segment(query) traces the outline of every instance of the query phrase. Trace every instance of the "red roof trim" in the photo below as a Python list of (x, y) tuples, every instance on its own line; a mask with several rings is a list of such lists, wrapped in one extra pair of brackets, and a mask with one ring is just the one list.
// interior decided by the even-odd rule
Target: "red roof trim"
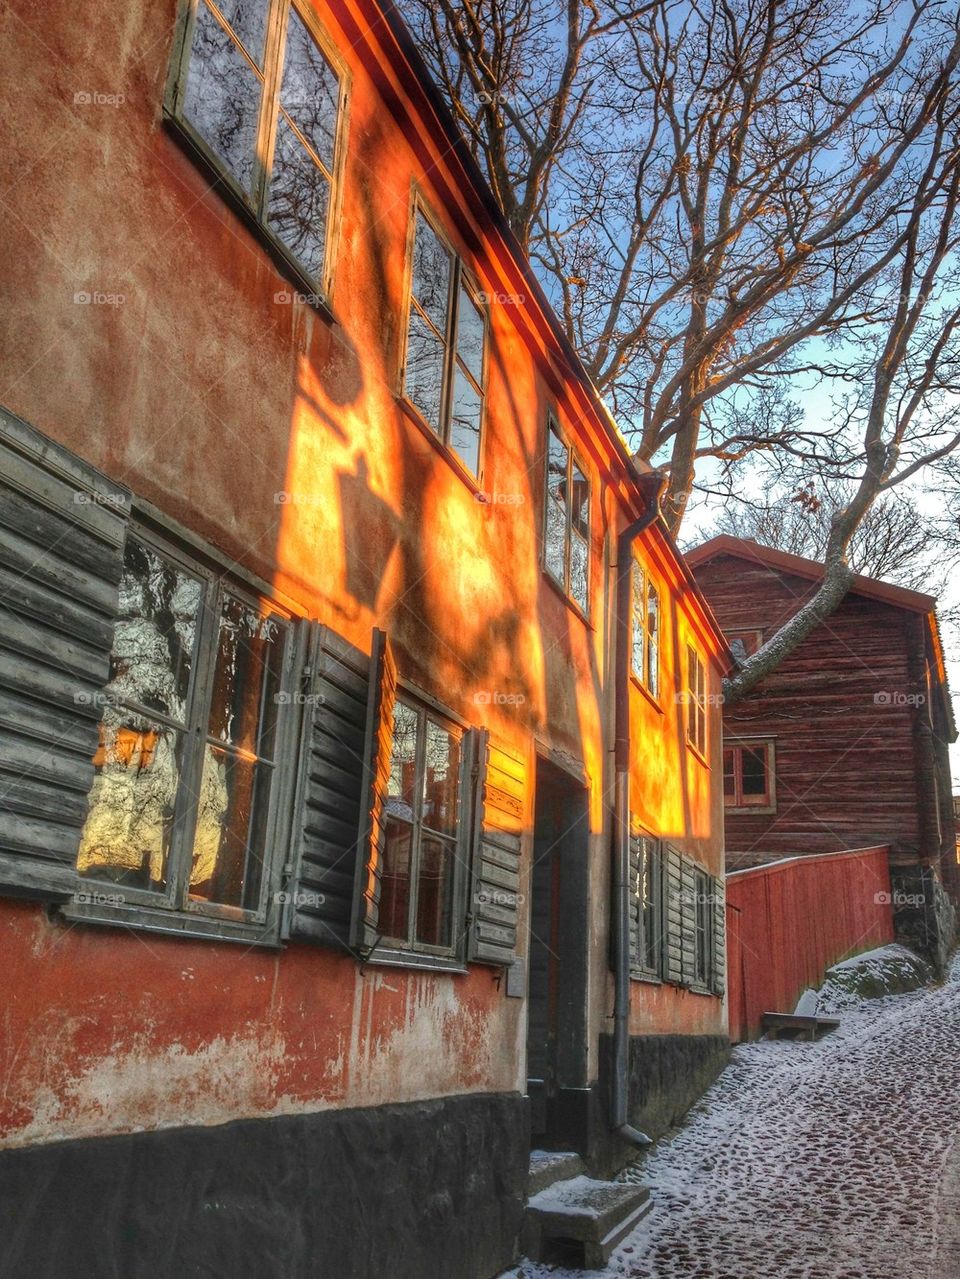
[[(694, 568), (722, 554), (726, 554), (752, 561), (778, 571), (796, 575), (817, 582), (824, 576), (824, 566), (816, 561), (772, 548), (753, 541), (723, 534), (712, 538), (686, 553), (687, 562)], [(851, 593), (873, 599), (919, 614), (929, 614), (935, 610), (937, 602), (935, 597), (862, 575), (854, 575), (850, 589)]]

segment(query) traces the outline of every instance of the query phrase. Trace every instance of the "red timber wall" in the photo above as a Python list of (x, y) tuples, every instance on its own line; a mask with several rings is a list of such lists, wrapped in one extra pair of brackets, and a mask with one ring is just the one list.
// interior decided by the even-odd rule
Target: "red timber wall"
[[(10, 84), (33, 71), (0, 123), (10, 167), (25, 176), (8, 194), (3, 302), (19, 318), (0, 354), (0, 388), (5, 406), (274, 587), (293, 612), (318, 619), (367, 652), (374, 625), (390, 632), (403, 676), (471, 724), (485, 726), (527, 763), (524, 817), (529, 835), (535, 748), (572, 760), (590, 791), (589, 1075), (596, 1078), (599, 1035), (610, 1028), (611, 988), (607, 945), (613, 577), (607, 561), (618, 530), (639, 512), (621, 454), (570, 367), (420, 95), (372, 0), (310, 0), (318, 21), (347, 64), (350, 87), (339, 243), (329, 318), (291, 298), (290, 282), (163, 125), (161, 109), (178, 8), (174, 0), (113, 6), (55, 0), (43, 8), (20, 2), (0, 14), (0, 71)], [(17, 1146), (70, 1138), (524, 1088), (525, 1003), (508, 998), (497, 971), (475, 965), (462, 975), (375, 968), (329, 950), (292, 946), (282, 952), (63, 923), (39, 905), (0, 900), (5, 1009), (0, 1029), (0, 1145)], [(405, 309), (407, 244), (414, 182), (490, 302), (489, 361), (481, 483), (467, 483), (398, 397)], [(593, 482), (589, 622), (566, 602), (540, 570), (545, 421), (552, 409)], [(722, 859), (716, 774), (687, 759), (672, 695), (663, 714), (635, 721), (637, 758), (658, 761), (644, 785), (663, 792), (664, 828), (715, 870)], [(667, 564), (671, 632), (698, 636), (716, 687), (720, 677), (719, 643), (661, 534), (648, 532), (642, 550)], [(723, 1034), (723, 1002), (664, 989), (650, 995), (657, 1028)], [(116, 304), (75, 305), (74, 297), (97, 289)], [(719, 712), (711, 711), (711, 741), (719, 739)], [(649, 1028), (637, 992), (633, 1015)], [(92, 105), (93, 89), (113, 104)]]
[(894, 935), (888, 847), (884, 846), (829, 855), (797, 858), (730, 874), (727, 879), (727, 970), (730, 1038), (738, 1043), (758, 1035), (764, 1012), (791, 1012), (804, 989), (818, 986), (827, 968), (844, 958), (894, 941)]
[[(794, 855), (835, 852), (851, 847), (888, 844), (914, 860), (922, 842), (918, 800), (914, 697), (924, 692), (911, 668), (909, 627), (914, 615), (890, 604), (851, 594), (754, 692), (724, 711), (724, 735), (728, 744), (736, 739), (771, 738), (775, 747), (776, 812), (728, 811), (725, 815), (726, 865), (730, 871)], [(766, 639), (808, 599), (816, 584), (742, 557), (720, 554), (695, 567), (696, 578), (724, 631), (758, 629)]]

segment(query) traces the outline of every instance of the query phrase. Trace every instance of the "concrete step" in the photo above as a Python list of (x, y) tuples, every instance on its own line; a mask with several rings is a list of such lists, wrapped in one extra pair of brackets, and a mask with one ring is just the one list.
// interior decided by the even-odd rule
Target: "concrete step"
[(562, 1265), (572, 1268), (599, 1269), (605, 1266), (612, 1252), (649, 1212), (651, 1207), (648, 1188), (628, 1183), (602, 1181), (579, 1175), (567, 1180), (555, 1182), (531, 1197), (527, 1205), (521, 1239), (522, 1252), (531, 1260)]
[(561, 1180), (568, 1180), (585, 1172), (585, 1166), (580, 1156), (574, 1152), (534, 1150), (530, 1156), (530, 1160), (527, 1195), (531, 1198), (549, 1186)]

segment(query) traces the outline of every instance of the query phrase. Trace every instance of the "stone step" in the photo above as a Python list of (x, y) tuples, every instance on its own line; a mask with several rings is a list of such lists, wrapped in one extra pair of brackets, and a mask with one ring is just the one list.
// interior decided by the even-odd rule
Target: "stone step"
[(561, 1180), (568, 1180), (585, 1172), (585, 1166), (580, 1156), (574, 1152), (535, 1150), (531, 1151), (527, 1193), (530, 1199), (549, 1186)]
[(565, 1265), (572, 1268), (600, 1269), (605, 1266), (612, 1252), (649, 1212), (651, 1206), (648, 1188), (629, 1183), (600, 1181), (581, 1175), (548, 1186), (530, 1198), (525, 1214), (521, 1244), (524, 1254), (534, 1261)]

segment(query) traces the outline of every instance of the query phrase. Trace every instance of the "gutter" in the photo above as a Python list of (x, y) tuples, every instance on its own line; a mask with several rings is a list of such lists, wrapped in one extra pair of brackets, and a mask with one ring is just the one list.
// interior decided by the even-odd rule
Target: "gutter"
[(636, 480), (645, 501), (645, 513), (620, 532), (617, 538), (615, 618), (615, 790), (613, 832), (613, 851), (612, 918), (614, 937), (615, 1003), (614, 1008), (613, 1061), (610, 1124), (614, 1132), (630, 1145), (642, 1148), (652, 1145), (650, 1137), (629, 1124), (629, 1024), (630, 1000), (629, 909), (629, 775), (630, 763), (629, 674), (632, 547), (636, 538), (660, 517), (659, 505), (666, 481), (661, 472), (653, 471), (637, 475)]

